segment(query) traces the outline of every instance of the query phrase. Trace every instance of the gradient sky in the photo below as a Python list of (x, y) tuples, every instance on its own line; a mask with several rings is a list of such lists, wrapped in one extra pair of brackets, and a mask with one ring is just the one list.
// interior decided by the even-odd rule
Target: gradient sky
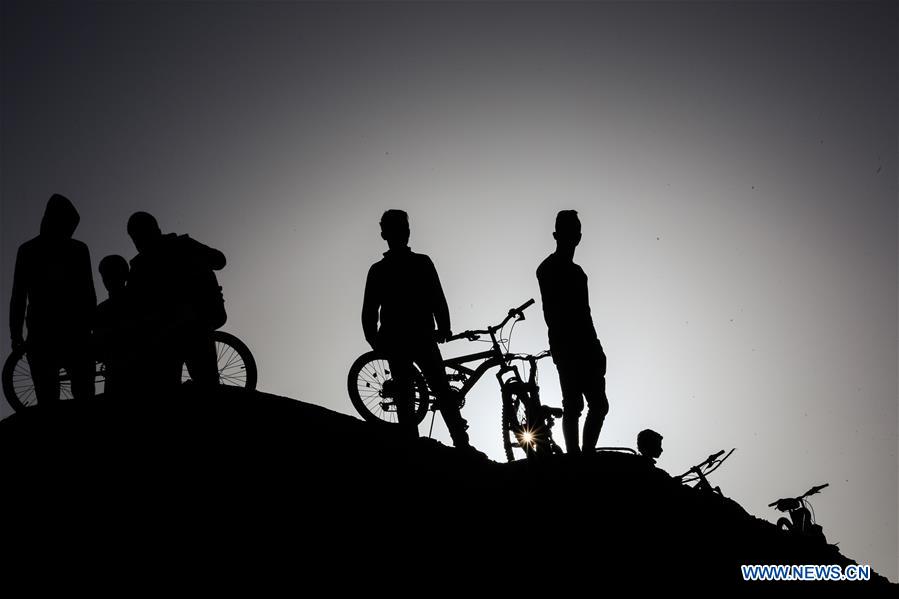
[[(897, 428), (897, 272), (897, 104), (897, 8), (895, 2), (429, 3), (73, 2), (49, 4), (3, 0), (0, 117), (0, 297), (9, 298), (16, 246), (36, 234), (46, 200), (54, 191), (70, 196), (83, 217), (76, 236), (90, 245), (94, 266), (108, 253), (134, 256), (124, 223), (135, 209), (153, 212), (164, 230), (186, 233), (226, 252), (230, 264), (221, 274), (230, 317), (226, 329), (245, 339), (258, 359), (261, 389), (353, 414), (345, 389), (346, 370), (365, 346), (359, 320), (365, 273), (385, 249), (376, 223), (385, 208), (404, 208), (411, 214), (412, 248), (431, 255), (440, 273), (456, 330), (484, 327), (532, 296), (539, 301), (516, 328), (513, 351), (538, 351), (547, 345), (534, 269), (553, 248), (552, 223), (558, 209), (577, 208), (585, 231), (576, 259), (588, 273), (594, 318), (609, 359), (608, 390), (611, 408), (600, 443), (634, 446), (637, 431), (650, 426), (665, 435), (661, 466), (676, 475), (719, 448), (739, 448), (712, 480), (753, 514), (773, 521), (779, 514), (766, 503), (827, 481), (831, 485), (814, 502), (819, 524), (844, 553), (897, 581)], [(501, 459), (499, 392), (489, 377), (472, 394), (465, 409), (475, 445)], [(545, 401), (559, 406), (558, 378), (548, 362), (540, 377)], [(445, 356), (468, 351), (465, 341), (444, 348)], [(441, 421), (435, 435), (449, 442)]]

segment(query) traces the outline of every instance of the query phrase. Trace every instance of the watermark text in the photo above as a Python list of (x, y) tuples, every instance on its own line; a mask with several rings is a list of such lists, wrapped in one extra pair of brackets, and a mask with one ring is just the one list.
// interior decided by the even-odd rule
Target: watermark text
[(741, 565), (743, 581), (870, 581), (870, 565), (848, 565), (844, 567), (837, 565)]

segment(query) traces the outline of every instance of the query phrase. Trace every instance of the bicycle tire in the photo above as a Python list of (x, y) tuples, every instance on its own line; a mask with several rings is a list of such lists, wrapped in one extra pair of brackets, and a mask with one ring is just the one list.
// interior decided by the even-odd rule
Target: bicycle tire
[(31, 405), (36, 404), (36, 398), (34, 392), (34, 386), (30, 374), (30, 369), (23, 348), (15, 349), (7, 358), (2, 369), (2, 385), (4, 396), (14, 411), (18, 412)]
[[(246, 344), (234, 335), (223, 331), (216, 330), (211, 334), (215, 345), (217, 358), (219, 378), (219, 384), (225, 386), (232, 386), (252, 390), (256, 388), (258, 377), (257, 365), (254, 357)], [(187, 382), (190, 378), (186, 365), (182, 365), (182, 383)]]
[(794, 528), (791, 520), (785, 517), (778, 518), (778, 520), (776, 525), (778, 529), (790, 533), (794, 533)]
[(521, 397), (521, 382), (516, 379), (508, 381), (502, 388), (502, 438), (505, 455), (508, 462), (516, 461), (513, 449), (517, 447), (527, 455), (527, 450), (521, 446), (520, 434), (527, 421), (524, 402)]
[[(503, 407), (502, 411), (503, 429), (503, 443), (507, 461), (514, 461), (513, 448), (517, 447), (521, 449), (525, 457), (529, 459), (539, 456), (546, 456), (561, 453), (561, 449), (555, 444), (551, 436), (551, 429), (547, 422), (547, 416), (541, 405), (536, 391), (532, 386), (514, 378), (503, 386)], [(529, 445), (523, 438), (524, 433), (532, 437)]]
[[(31, 376), (30, 367), (25, 350), (20, 347), (12, 352), (7, 358), (2, 369), (2, 387), (4, 396), (14, 411), (18, 412), (30, 407), (37, 405), (37, 398), (35, 393), (33, 380)], [(68, 400), (73, 398), (70, 381), (65, 369), (60, 369), (60, 382), (59, 399)], [(95, 372), (102, 375), (102, 365), (98, 363)]]
[[(392, 381), (389, 366), (386, 357), (376, 351), (369, 351), (358, 357), (351, 366), (348, 374), (347, 387), (351, 402), (363, 419), (369, 422), (392, 425), (398, 423), (395, 401), (391, 401), (392, 392), (390, 388)], [(414, 365), (415, 373), (413, 381), (413, 392), (414, 412), (416, 425), (423, 421), (431, 405), (430, 395), (424, 378)]]
[(502, 403), (502, 411), (501, 418), (503, 447), (507, 462), (514, 462), (514, 457), (512, 441), (513, 429), (511, 424), (514, 412), (514, 408), (509, 400), (504, 397)]

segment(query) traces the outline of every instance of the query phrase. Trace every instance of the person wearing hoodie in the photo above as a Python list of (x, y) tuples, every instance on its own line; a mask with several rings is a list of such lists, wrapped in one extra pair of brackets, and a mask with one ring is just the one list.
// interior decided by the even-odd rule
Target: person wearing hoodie
[[(13, 349), (24, 346), (34, 384), (37, 403), (44, 404), (59, 400), (59, 368), (65, 368), (71, 378), (72, 393), (75, 398), (89, 398), (94, 396), (94, 361), (89, 350), (93, 316), (96, 308), (96, 300), (89, 249), (84, 243), (72, 238), (81, 218), (69, 199), (56, 193), (48, 201), (38, 236), (22, 244), (17, 252), (11, 298), (9, 322)], [(23, 330), (27, 328), (27, 340)]]

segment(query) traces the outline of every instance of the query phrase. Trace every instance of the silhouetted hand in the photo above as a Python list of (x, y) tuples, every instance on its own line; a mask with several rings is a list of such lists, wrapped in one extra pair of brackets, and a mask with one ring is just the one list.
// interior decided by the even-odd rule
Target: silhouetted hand
[(366, 340), (374, 351), (377, 351), (378, 347), (377, 346), (377, 341), (375, 337), (366, 337)]
[(24, 339), (20, 336), (12, 337), (12, 351), (16, 351), (23, 347), (24, 347), (25, 343)]
[(445, 343), (452, 335), (451, 330), (448, 329), (444, 330), (440, 330), (436, 332), (436, 339), (437, 343)]

